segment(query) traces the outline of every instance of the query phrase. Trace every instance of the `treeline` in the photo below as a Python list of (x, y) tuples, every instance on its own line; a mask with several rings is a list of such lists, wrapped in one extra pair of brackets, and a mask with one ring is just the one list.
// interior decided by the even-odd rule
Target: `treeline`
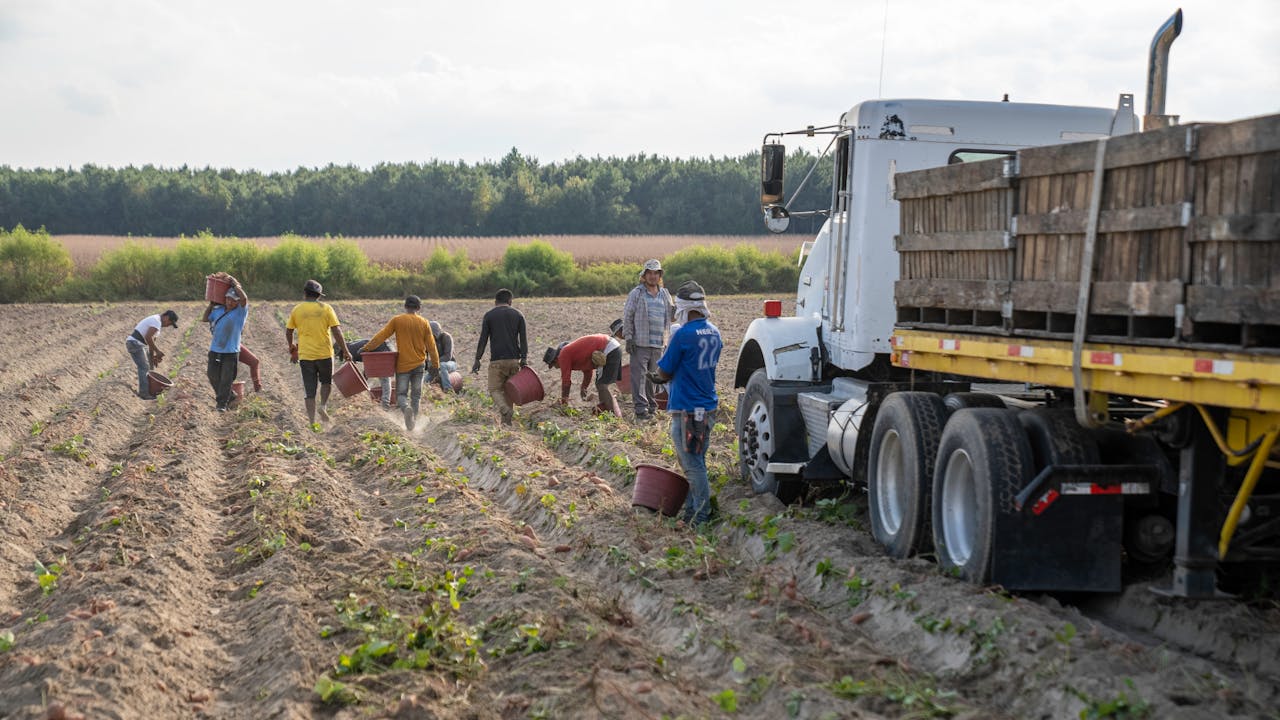
[[(645, 155), (622, 158), (581, 158), (545, 165), (512, 149), (501, 161), (474, 164), (441, 162), (382, 164), (370, 169), (336, 165), (271, 173), (225, 169), (159, 168), (149, 165), (138, 168), (18, 169), (0, 165), (0, 227), (44, 228), (54, 234), (166, 236), (193, 235), (206, 230), (216, 236), (254, 237), (294, 234), (318, 236), (418, 235), (435, 236), (573, 234), (753, 234), (765, 232), (759, 216), (759, 153), (716, 159), (674, 159)], [(829, 206), (831, 163), (828, 157), (792, 207), (814, 208)], [(814, 156), (800, 150), (789, 157), (793, 185), (810, 165)], [(794, 223), (795, 231), (813, 233), (812, 223)]]
[[(329, 295), (338, 298), (398, 298), (410, 293), (433, 298), (489, 297), (498, 287), (508, 287), (520, 296), (583, 296), (624, 294), (637, 284), (638, 266), (634, 263), (577, 264), (571, 254), (542, 241), (509, 245), (500, 261), (479, 262), (470, 260), (463, 249), (452, 253), (440, 247), (417, 267), (385, 267), (370, 262), (354, 241), (339, 239), (313, 241), (290, 235), (270, 249), (246, 240), (224, 239), (204, 233), (165, 249), (133, 242), (105, 254), (89, 271), (77, 276), (68, 251), (45, 231), (29, 231), (20, 226), (9, 232), (0, 229), (0, 302), (42, 302), (152, 300), (201, 300), (207, 275), (220, 269), (229, 272), (241, 280), (252, 297), (263, 299), (291, 299), (299, 296), (303, 283), (311, 277), (323, 282)], [(797, 277), (796, 258), (740, 244), (732, 249), (720, 247), (690, 247), (663, 258), (666, 282), (673, 288), (688, 279), (696, 279), (712, 294), (759, 292), (794, 292)]]

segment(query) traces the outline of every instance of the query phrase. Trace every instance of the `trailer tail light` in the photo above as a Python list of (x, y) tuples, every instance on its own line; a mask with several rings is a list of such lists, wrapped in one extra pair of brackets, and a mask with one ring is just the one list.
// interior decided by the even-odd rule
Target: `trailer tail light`
[(782, 302), (777, 300), (772, 300), (764, 302), (764, 316), (767, 318), (777, 318), (781, 316), (782, 312)]

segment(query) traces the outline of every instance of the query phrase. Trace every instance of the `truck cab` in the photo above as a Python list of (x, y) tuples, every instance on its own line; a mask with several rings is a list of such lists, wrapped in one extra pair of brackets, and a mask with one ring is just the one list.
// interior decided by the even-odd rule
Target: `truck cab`
[[(740, 349), (734, 386), (744, 389), (738, 421), (742, 468), (756, 492), (786, 492), (787, 485), (801, 479), (820, 480), (821, 472), (804, 473), (826, 438), (828, 421), (823, 417), (804, 418), (796, 396), (809, 391), (856, 395), (847, 383), (833, 383), (837, 378), (890, 379), (895, 375), (888, 361), (895, 322), (894, 285), (900, 270), (894, 239), (899, 233), (899, 209), (893, 193), (896, 173), (1012, 155), (1020, 148), (1083, 141), (1137, 131), (1132, 96), (1125, 94), (1114, 109), (1021, 103), (907, 99), (886, 99), (858, 103), (830, 127), (767, 135), (762, 153), (764, 184), (762, 205), (768, 227), (776, 231), (785, 230), (792, 215), (825, 215), (825, 220), (815, 240), (807, 243), (798, 282), (794, 317), (764, 317), (751, 322)], [(833, 165), (831, 202), (826, 209), (800, 210), (787, 207), (783, 185), (785, 148), (780, 141), (786, 134), (829, 134)]]

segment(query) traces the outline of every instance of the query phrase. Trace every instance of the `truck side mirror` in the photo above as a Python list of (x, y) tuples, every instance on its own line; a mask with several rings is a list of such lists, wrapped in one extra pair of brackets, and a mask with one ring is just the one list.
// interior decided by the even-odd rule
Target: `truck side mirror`
[(762, 186), (761, 201), (762, 206), (777, 204), (782, 202), (784, 192), (783, 188), (784, 166), (786, 149), (784, 145), (778, 144), (764, 144), (761, 150), (761, 182)]

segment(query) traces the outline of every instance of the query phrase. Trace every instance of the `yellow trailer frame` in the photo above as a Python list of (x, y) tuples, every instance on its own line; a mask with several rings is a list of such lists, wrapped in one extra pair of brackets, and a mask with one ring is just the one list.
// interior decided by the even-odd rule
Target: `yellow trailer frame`
[[(1081, 364), (1084, 391), (1256, 411), (1264, 413), (1280, 413), (1280, 355), (1253, 355), (1235, 352), (1097, 343), (1084, 343)], [(963, 334), (952, 332), (897, 329), (894, 334), (892, 360), (899, 367), (926, 370), (1005, 382), (1026, 383), (1069, 389), (1074, 387), (1072, 343), (1065, 341)]]
[[(1076, 389), (1076, 374), (1091, 406), (1104, 410), (1109, 395), (1118, 395), (1164, 402), (1146, 418), (1128, 423), (1133, 432), (1188, 404), (1196, 407), (1229, 465), (1250, 465), (1219, 536), (1219, 557), (1225, 557), (1237, 524), (1264, 467), (1280, 467), (1270, 456), (1280, 435), (1280, 355), (1252, 355), (1239, 352), (1084, 342), (1077, 369), (1072, 342), (919, 330), (897, 329), (892, 339), (892, 364), (901, 367), (997, 381)], [(1225, 433), (1213, 422), (1206, 407), (1231, 409)]]

